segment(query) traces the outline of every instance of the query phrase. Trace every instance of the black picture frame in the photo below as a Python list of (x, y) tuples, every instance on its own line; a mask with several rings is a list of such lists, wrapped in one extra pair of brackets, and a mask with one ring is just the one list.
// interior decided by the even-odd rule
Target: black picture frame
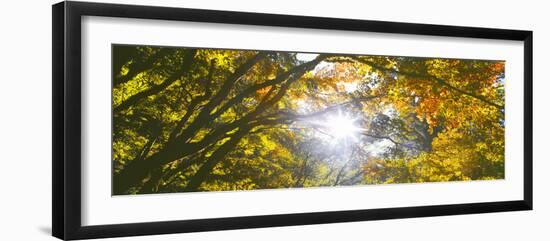
[[(52, 47), (53, 77), (53, 140), (53, 158), (52, 235), (64, 240), (159, 234), (298, 225), (420, 217), (509, 211), (532, 210), (532, 121), (533, 116), (532, 77), (533, 58), (532, 31), (496, 29), (389, 22), (253, 13), (127, 5), (83, 2), (61, 2), (52, 6), (53, 20), (53, 42)], [(307, 28), (317, 29), (363, 31), (369, 32), (459, 37), (523, 41), (524, 45), (524, 185), (523, 199), (498, 202), (470, 203), (459, 204), (361, 210), (347, 210), (328, 212), (304, 213), (191, 220), (180, 220), (157, 222), (141, 222), (137, 219), (135, 223), (92, 226), (82, 226), (81, 221), (81, 132), (81, 20), (82, 16), (94, 16), (220, 23)]]

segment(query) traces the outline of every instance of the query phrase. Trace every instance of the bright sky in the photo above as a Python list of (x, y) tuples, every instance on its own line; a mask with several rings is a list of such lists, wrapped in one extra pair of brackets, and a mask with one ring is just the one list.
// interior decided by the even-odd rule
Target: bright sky
[[(358, 117), (352, 116), (348, 113), (343, 113), (339, 110), (338, 113), (333, 113), (329, 114), (323, 118), (309, 121), (309, 123), (321, 128), (315, 134), (318, 138), (326, 140), (332, 144), (337, 144), (340, 142), (353, 143), (359, 140), (360, 135), (359, 133), (365, 130), (355, 125)], [(391, 146), (393, 143), (387, 140), (373, 141), (367, 148), (367, 151), (374, 156), (377, 156), (383, 153), (387, 147)], [(297, 53), (296, 56), (297, 60), (305, 62), (315, 59), (320, 54), (304, 53)], [(354, 92), (358, 89), (358, 82), (342, 82), (338, 84), (343, 86), (345, 91), (349, 93)], [(300, 112), (308, 112), (309, 108), (309, 105), (306, 100), (300, 100), (299, 106)], [(315, 72), (331, 65), (332, 63), (325, 62), (323, 61), (312, 71)], [(350, 139), (354, 141), (351, 142), (345, 141)]]
[(296, 57), (299, 61), (306, 61), (304, 62), (310, 61), (316, 58), (319, 54), (303, 53), (298, 53), (297, 52)]
[[(313, 133), (317, 138), (321, 139), (332, 145), (342, 144), (341, 142), (352, 143), (360, 140), (360, 132), (365, 130), (356, 125), (357, 116), (352, 116), (348, 113), (343, 113), (340, 110), (336, 113), (330, 113), (322, 118), (307, 121), (305, 122), (319, 128)], [(386, 148), (394, 144), (387, 140), (379, 140), (377, 141), (373, 141), (366, 147), (366, 151), (374, 156), (378, 156), (385, 152)], [(351, 93), (357, 91), (359, 83), (357, 82), (341, 82), (337, 84), (342, 86), (346, 92)], [(311, 61), (319, 56), (319, 54), (301, 53), (296, 54), (296, 59), (303, 62)], [(300, 100), (298, 112), (309, 112), (309, 105), (306, 100)], [(313, 71), (314, 73), (333, 64), (322, 61)], [(392, 115), (392, 110), (388, 109), (385, 114)]]

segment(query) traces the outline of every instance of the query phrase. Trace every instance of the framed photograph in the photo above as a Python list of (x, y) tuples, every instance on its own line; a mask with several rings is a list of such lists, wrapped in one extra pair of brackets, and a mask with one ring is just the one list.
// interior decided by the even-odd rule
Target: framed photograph
[(78, 239), (314, 224), (524, 210), (532, 210), (532, 31), (527, 31), (237, 12), (79, 2), (68, 1), (53, 5), (53, 236), (63, 239)]

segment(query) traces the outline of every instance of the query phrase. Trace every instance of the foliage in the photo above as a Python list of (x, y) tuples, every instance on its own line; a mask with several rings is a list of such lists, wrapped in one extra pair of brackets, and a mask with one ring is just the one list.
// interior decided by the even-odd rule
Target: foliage
[(113, 150), (114, 194), (239, 190), (367, 184), (499, 179), (504, 178), (504, 61), (378, 56), (356, 56), (262, 51), (177, 48), (115, 45), (113, 49)]

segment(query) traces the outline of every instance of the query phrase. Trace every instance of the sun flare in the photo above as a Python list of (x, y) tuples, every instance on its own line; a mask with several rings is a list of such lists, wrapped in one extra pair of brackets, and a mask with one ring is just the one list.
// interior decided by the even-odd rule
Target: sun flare
[(323, 121), (319, 122), (320, 127), (322, 132), (327, 135), (330, 136), (333, 141), (338, 141), (351, 139), (352, 140), (357, 140), (359, 133), (362, 129), (357, 126), (358, 118), (338, 111), (338, 113), (331, 115), (327, 116)]

